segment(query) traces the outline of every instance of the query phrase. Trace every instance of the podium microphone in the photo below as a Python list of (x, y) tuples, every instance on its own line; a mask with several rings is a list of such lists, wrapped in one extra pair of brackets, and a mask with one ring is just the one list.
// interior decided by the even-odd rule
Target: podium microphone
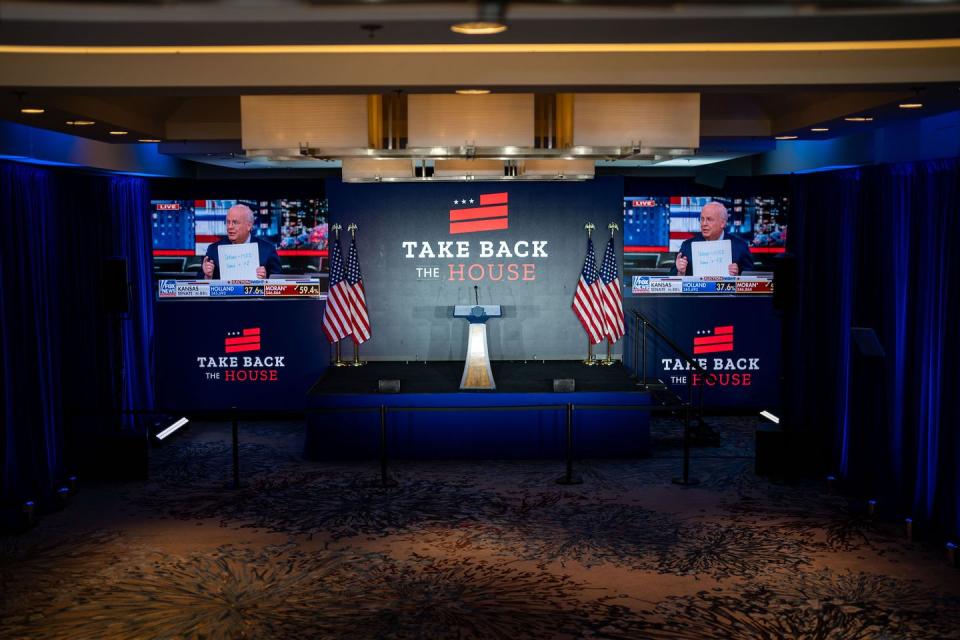
[(478, 286), (476, 285), (474, 285), (476, 306), (479, 306), (478, 291)]

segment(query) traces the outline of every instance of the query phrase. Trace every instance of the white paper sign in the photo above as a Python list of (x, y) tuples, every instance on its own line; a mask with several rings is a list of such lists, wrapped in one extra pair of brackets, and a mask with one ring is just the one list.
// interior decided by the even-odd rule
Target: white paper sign
[(732, 262), (731, 240), (720, 240), (718, 241), (708, 241), (692, 242), (691, 247), (693, 271), (693, 275), (700, 276), (729, 276), (729, 266)]
[(220, 275), (220, 280), (250, 280), (257, 279), (256, 271), (259, 266), (259, 255), (258, 244), (254, 242), (239, 244), (228, 244), (219, 246), (218, 251)]

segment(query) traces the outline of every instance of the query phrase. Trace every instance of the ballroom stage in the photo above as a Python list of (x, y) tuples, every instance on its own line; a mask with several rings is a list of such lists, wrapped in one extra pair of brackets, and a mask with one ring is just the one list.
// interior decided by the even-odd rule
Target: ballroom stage
[[(649, 394), (637, 391), (629, 371), (618, 362), (612, 366), (585, 366), (580, 361), (492, 362), (496, 391), (459, 391), (463, 362), (448, 361), (426, 363), (372, 362), (362, 367), (329, 368), (309, 392), (304, 455), (309, 459), (371, 459), (380, 455), (380, 406), (384, 407), (388, 450), (392, 457), (415, 459), (452, 458), (558, 458), (565, 455), (568, 407), (571, 411), (575, 456), (596, 458), (639, 457), (649, 454)], [(377, 393), (378, 380), (400, 380), (400, 393)], [(575, 392), (553, 392), (553, 379), (575, 379)]]

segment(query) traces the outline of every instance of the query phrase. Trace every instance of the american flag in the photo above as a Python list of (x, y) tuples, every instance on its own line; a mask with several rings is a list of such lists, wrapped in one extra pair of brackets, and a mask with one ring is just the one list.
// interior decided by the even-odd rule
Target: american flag
[(346, 277), (348, 297), (350, 309), (350, 327), (354, 343), (361, 344), (370, 339), (370, 325), (365, 296), (364, 287), (357, 253), (355, 237), (351, 242), (346, 269)]
[(347, 291), (349, 286), (344, 277), (343, 262), (339, 239), (333, 239), (330, 244), (329, 292), (323, 318), (323, 328), (330, 342), (336, 342), (352, 334), (350, 306)]
[(601, 290), (601, 298), (606, 328), (606, 335), (612, 343), (622, 338), (625, 332), (622, 302), (622, 293), (620, 285), (614, 241), (611, 237), (606, 247), (599, 274), (602, 283)]
[(595, 253), (592, 239), (588, 238), (587, 243), (587, 252), (573, 301), (572, 309), (580, 321), (592, 344), (596, 344), (602, 341), (606, 334), (604, 319), (599, 293), (598, 273), (596, 267)]

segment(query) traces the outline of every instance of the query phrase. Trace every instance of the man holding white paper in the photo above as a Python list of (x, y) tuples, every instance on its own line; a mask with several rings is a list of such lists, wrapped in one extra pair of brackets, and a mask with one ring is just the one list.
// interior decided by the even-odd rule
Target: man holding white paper
[(723, 204), (714, 201), (707, 204), (701, 209), (700, 220), (701, 232), (683, 242), (677, 255), (672, 275), (690, 276), (723, 275), (738, 275), (755, 267), (748, 244), (739, 237), (724, 232), (728, 216), (727, 211)]
[(202, 276), (207, 279), (243, 280), (266, 279), (271, 274), (280, 273), (282, 269), (279, 257), (273, 244), (269, 242), (255, 238), (251, 234), (254, 222), (254, 214), (248, 206), (238, 203), (229, 209), (226, 216), (227, 237), (209, 245), (201, 267)]

